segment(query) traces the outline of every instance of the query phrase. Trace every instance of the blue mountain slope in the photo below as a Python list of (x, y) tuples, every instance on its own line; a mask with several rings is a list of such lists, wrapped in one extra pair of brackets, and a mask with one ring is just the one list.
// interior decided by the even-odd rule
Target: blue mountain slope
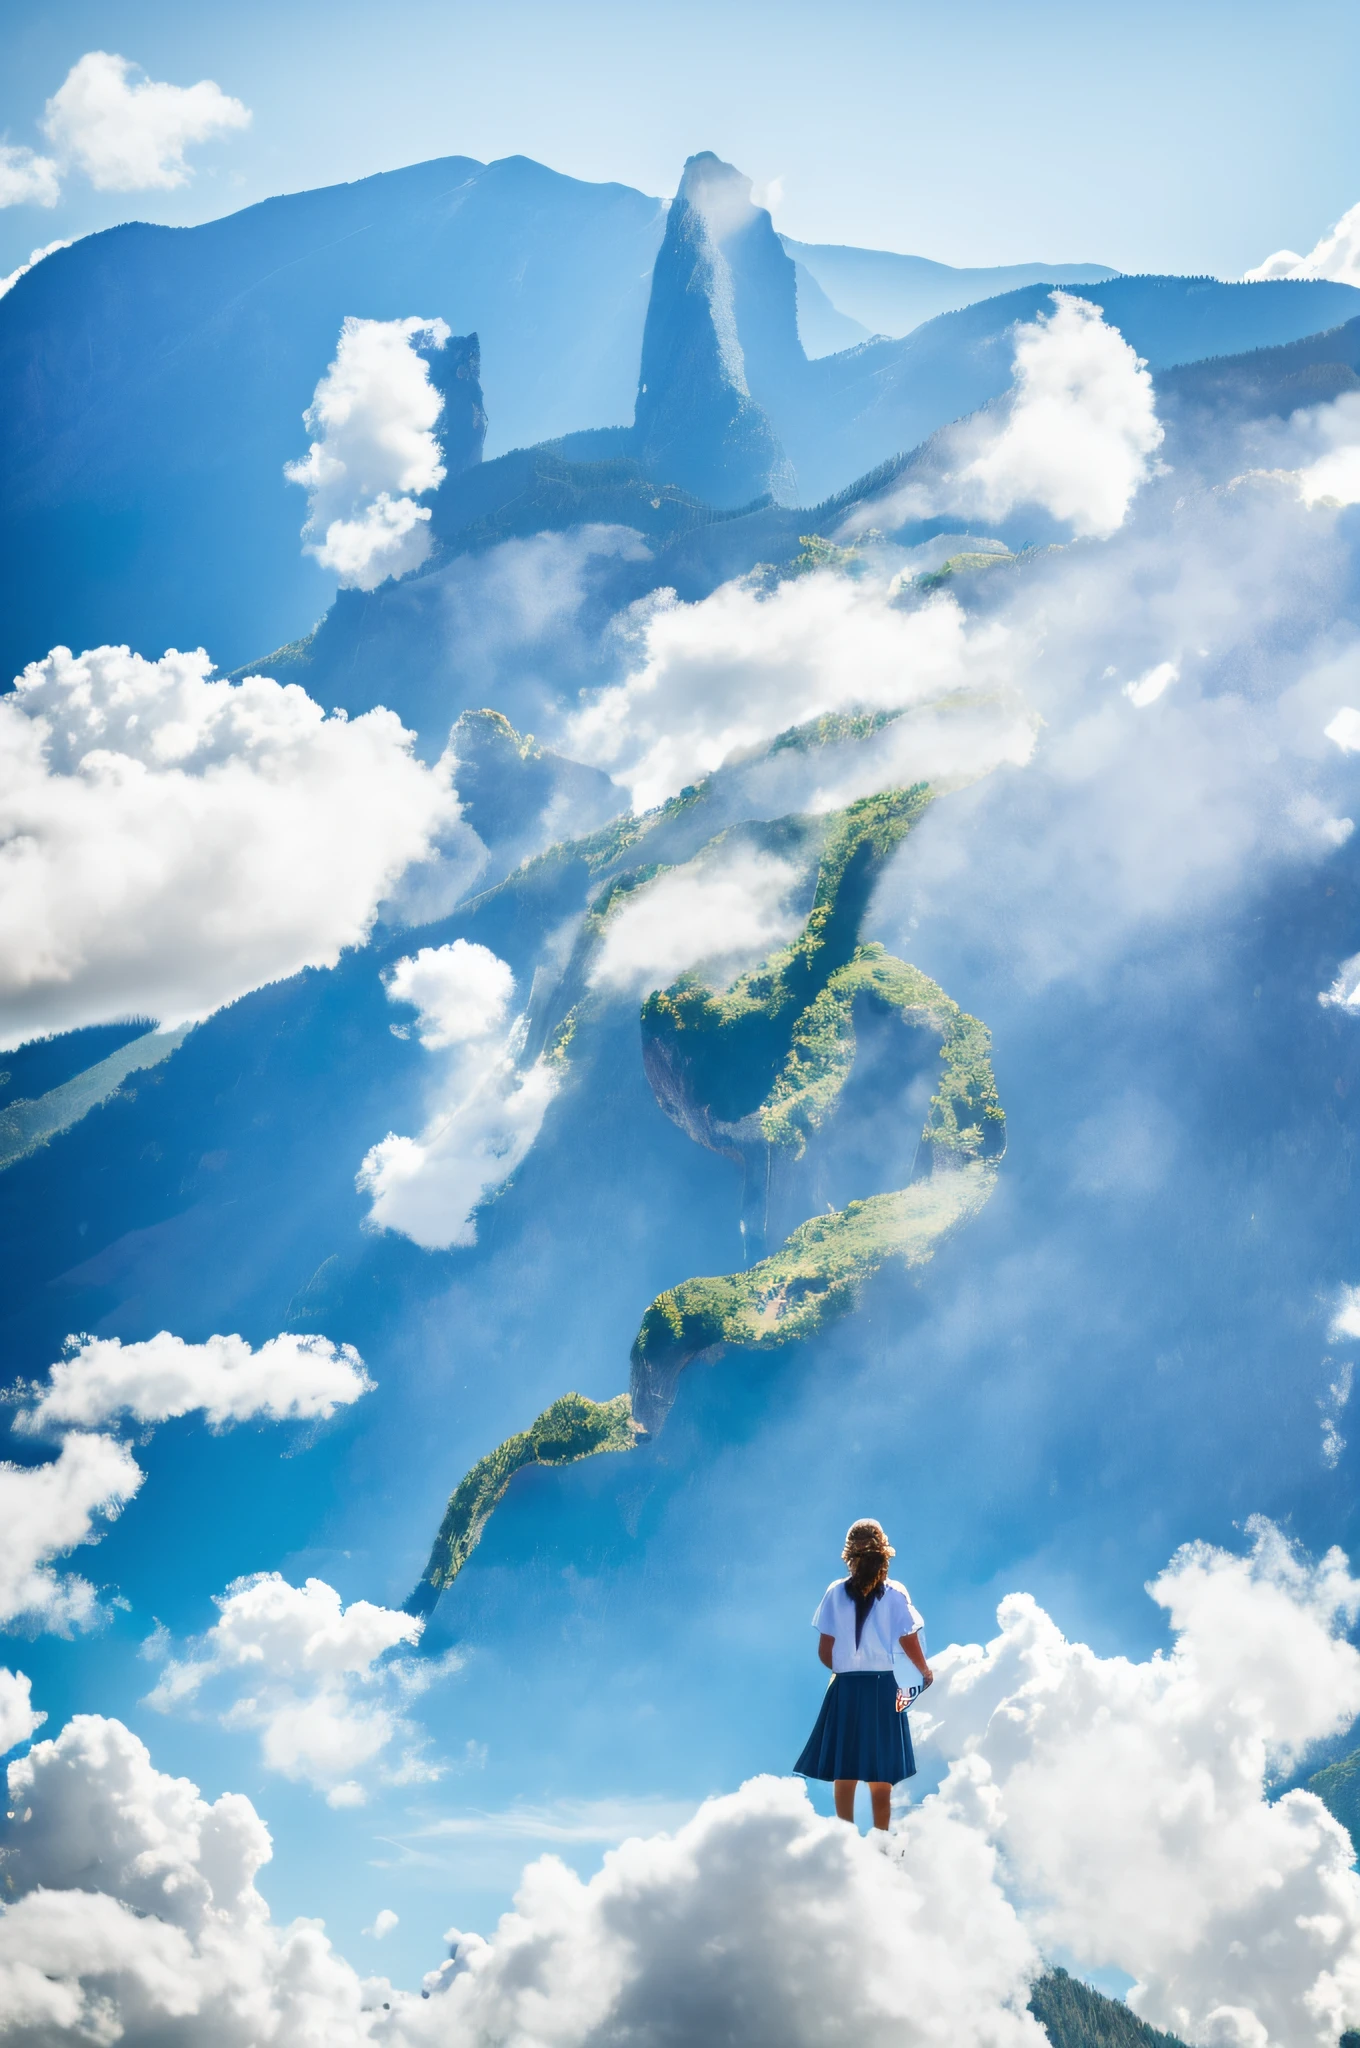
[(51, 645), (128, 641), (146, 652), (205, 643), (226, 666), (308, 628), (334, 587), (298, 546), (305, 498), (282, 480), (283, 463), (306, 452), (301, 415), (330, 359), (343, 317), (442, 316), (455, 332), (481, 334), (494, 432), (500, 448), (630, 414), (650, 268), (662, 227), (659, 203), (621, 185), (586, 185), (518, 157), (487, 165), (456, 156), (342, 186), (280, 198), (191, 230), (131, 225), (88, 238), (38, 265), (0, 303), (0, 549), (5, 565), (0, 670), (5, 679)]
[[(838, 245), (808, 244), (781, 235), (784, 248), (815, 281), (835, 311), (863, 326), (866, 335), (901, 337), (933, 317), (1031, 284), (1072, 285), (1098, 282), (1120, 274), (1103, 264), (1025, 264), (961, 268), (918, 256)], [(829, 352), (809, 346), (809, 355)]]
[[(1002, 393), (1010, 383), (1014, 325), (1050, 310), (1050, 284), (1035, 284), (931, 320), (901, 341), (875, 341), (811, 364), (798, 432), (789, 432), (775, 415), (795, 463), (804, 503), (829, 494), (893, 454), (913, 447), (953, 419), (966, 415)], [(1353, 287), (1321, 280), (1227, 285), (1211, 279), (1148, 276), (1063, 288), (1097, 305), (1155, 371), (1200, 359), (1294, 342), (1360, 314), (1360, 296)]]

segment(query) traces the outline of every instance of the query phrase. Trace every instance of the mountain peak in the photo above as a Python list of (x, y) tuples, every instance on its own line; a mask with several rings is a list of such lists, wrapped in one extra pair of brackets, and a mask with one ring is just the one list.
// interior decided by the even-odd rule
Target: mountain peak
[(639, 454), (645, 467), (718, 506), (733, 507), (767, 493), (789, 501), (795, 495), (792, 469), (768, 414), (767, 401), (776, 402), (787, 380), (807, 367), (797, 336), (795, 272), (773, 229), (768, 212), (751, 203), (751, 180), (711, 152), (700, 152), (686, 162), (656, 262), (644, 335), (636, 421)]

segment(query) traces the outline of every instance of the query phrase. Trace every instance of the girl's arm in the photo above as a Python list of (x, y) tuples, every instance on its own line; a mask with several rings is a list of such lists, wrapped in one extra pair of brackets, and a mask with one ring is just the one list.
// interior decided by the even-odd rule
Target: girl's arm
[(820, 1660), (826, 1668), (833, 1669), (833, 1654), (835, 1639), (834, 1634), (820, 1633), (818, 1653)]
[[(921, 1646), (919, 1631), (900, 1637), (900, 1643), (903, 1651), (921, 1675), (924, 1686), (929, 1686), (933, 1681), (933, 1675)], [(822, 1638), (824, 1642), (830, 1639)]]

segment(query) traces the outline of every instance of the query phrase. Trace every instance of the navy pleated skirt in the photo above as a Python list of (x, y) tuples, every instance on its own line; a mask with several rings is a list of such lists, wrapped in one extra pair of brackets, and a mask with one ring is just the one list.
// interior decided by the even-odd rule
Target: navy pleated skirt
[(794, 1773), (818, 1780), (850, 1779), (894, 1784), (915, 1774), (916, 1770), (907, 1713), (897, 1711), (898, 1681), (894, 1671), (835, 1674), (828, 1686), (816, 1724), (795, 1766)]

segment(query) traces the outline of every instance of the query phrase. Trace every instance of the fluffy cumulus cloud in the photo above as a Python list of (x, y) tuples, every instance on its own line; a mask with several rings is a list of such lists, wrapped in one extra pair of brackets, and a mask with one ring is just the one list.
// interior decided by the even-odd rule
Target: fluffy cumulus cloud
[[(0, 208), (29, 203), (52, 208), (60, 198), (60, 175), (56, 162), (22, 146), (0, 145)], [(17, 272), (5, 281), (6, 289), (21, 272)]]
[(1148, 1589), (1168, 1614), (1177, 1638), (1172, 1652), (1138, 1664), (1070, 1643), (1028, 1595), (1010, 1596), (999, 1609), (1000, 1635), (984, 1648), (950, 1649), (936, 1659), (935, 1739), (953, 1761), (943, 1791), (962, 1778), (976, 1789), (987, 1838), (999, 1847), (1027, 1922), (1043, 1946), (1060, 1945), (1084, 1967), (1115, 1965), (1138, 1980), (1129, 1999), (1143, 2017), (1191, 2042), (1231, 2048), (1330, 2046), (1360, 2015), (1360, 1884), (1348, 1835), (1310, 1792), (1267, 1798), (1271, 1769), (1290, 1770), (1315, 1742), (1344, 1730), (1360, 1711), (1360, 1655), (1344, 1636), (1360, 1609), (1360, 1587), (1337, 1550), (1315, 1565), (1295, 1553), (1275, 1529), (1258, 1523), (1248, 1556), (1189, 1545)]
[(413, 737), (381, 707), (352, 720), (325, 714), (300, 688), (256, 676), (237, 684), (211, 679), (207, 654), (170, 652), (154, 663), (121, 648), (103, 647), (76, 658), (63, 647), (26, 669), (0, 711), (0, 1044), (131, 1014), (152, 1014), (166, 1026), (199, 1018), (261, 984), (336, 960), (342, 948), (364, 941), (381, 901), (409, 865), (430, 860), (460, 829), (448, 762), (428, 769), (412, 753)]
[(343, 323), (336, 356), (319, 383), (303, 420), (313, 437), (307, 457), (287, 466), (285, 476), (309, 491), (308, 518), (303, 530), (307, 550), (345, 586), (371, 590), (388, 577), (399, 577), (418, 567), (430, 554), (429, 509), (415, 500), (443, 482), (442, 448), (434, 432), (444, 401), (430, 380), (427, 352), (444, 346), (451, 332), (442, 320), (415, 317), (385, 321), (350, 317)]
[[(1245, 1556), (1193, 1544), (1149, 1587), (1175, 1631), (1172, 1651), (1138, 1663), (1070, 1642), (1028, 1595), (1003, 1601), (993, 1642), (941, 1651), (924, 1740), (947, 1760), (942, 1782), (875, 1841), (814, 1814), (800, 1783), (763, 1777), (706, 1804), (672, 1832), (625, 1840), (588, 1880), (547, 1855), (526, 1870), (513, 1908), (486, 1937), (449, 1930), (450, 1960), (426, 1975), (421, 1996), (357, 1978), (310, 1921), (275, 1929), (254, 1883), (270, 1844), (249, 1802), (229, 1795), (209, 1807), (190, 1784), (157, 1773), (143, 1745), (118, 1723), (83, 1716), (9, 1768), (8, 1903), (0, 1915), (0, 1998), (17, 2040), (59, 2048), (89, 2039), (138, 2039), (172, 2018), (184, 2048), (238, 2048), (263, 2039), (419, 2048), (491, 2048), (510, 2039), (563, 2048), (623, 2038), (641, 2048), (738, 2037), (820, 2048), (830, 2039), (890, 2048), (1043, 2048), (1044, 2035), (1025, 2007), (1043, 1954), (1059, 1946), (1079, 1967), (1127, 1971), (1139, 2013), (1202, 2048), (1328, 2048), (1360, 2014), (1360, 1885), (1347, 1835), (1310, 1792), (1268, 1798), (1271, 1771), (1287, 1770), (1360, 1712), (1360, 1654), (1346, 1639), (1360, 1596), (1339, 1551), (1314, 1565), (1263, 1524)], [(361, 1609), (264, 1579), (233, 1593), (178, 1692), (182, 1698), (216, 1674), (312, 1689), (319, 1680), (359, 1679), (397, 1636), (378, 1609)]]
[(185, 88), (136, 76), (137, 67), (121, 56), (101, 50), (83, 54), (46, 107), (43, 127), (61, 162), (82, 171), (97, 189), (120, 192), (181, 187), (192, 175), (184, 153), (190, 147), (248, 127), (251, 112), (209, 79)]
[(326, 1419), (373, 1388), (356, 1351), (318, 1336), (279, 1335), (254, 1350), (242, 1337), (215, 1335), (196, 1345), (164, 1330), (149, 1340), (124, 1344), (119, 1338), (70, 1337), (63, 1357), (31, 1391), (32, 1405), (17, 1411), (14, 1427), (32, 1434), (95, 1428), (121, 1416), (146, 1425), (199, 1410), (213, 1427), (248, 1420)]
[(389, 1001), (417, 1009), (415, 1026), (393, 1025), (392, 1030), (402, 1036), (412, 1027), (423, 1046), (433, 1051), (479, 1039), (504, 1024), (513, 990), (513, 976), (508, 964), (482, 945), (459, 939), (438, 948), (425, 948), (396, 962), (384, 979)]
[(26, 1675), (0, 1665), (0, 1756), (29, 1740), (36, 1730), (47, 1718), (46, 1714), (32, 1707), (31, 1682)]
[(55, 1460), (31, 1467), (0, 1463), (0, 1627), (17, 1624), (68, 1633), (72, 1627), (89, 1627), (102, 1617), (94, 1588), (81, 1576), (56, 1570), (53, 1562), (75, 1546), (98, 1541), (98, 1520), (114, 1517), (141, 1487), (143, 1474), (125, 1447), (105, 1435), (68, 1436)]
[(1330, 231), (1305, 256), (1287, 248), (1275, 252), (1254, 269), (1245, 273), (1245, 282), (1279, 278), (1323, 278), (1360, 286), (1360, 203), (1348, 210)]
[[(414, 1733), (400, 1708), (443, 1667), (392, 1658), (393, 1650), (418, 1643), (424, 1624), (406, 1613), (359, 1600), (345, 1607), (335, 1589), (315, 1578), (296, 1588), (275, 1572), (240, 1580), (216, 1600), (220, 1619), (182, 1658), (171, 1657), (146, 1703), (166, 1713), (204, 1696), (225, 1728), (257, 1731), (265, 1767), (319, 1788), (338, 1806), (361, 1804), (365, 1795), (357, 1773), (370, 1767), (400, 1738), (408, 1745), (402, 1763), (386, 1766), (387, 1776), (403, 1782), (436, 1774), (419, 1760)], [(164, 1638), (151, 1638), (150, 1655), (164, 1651)]]
[(417, 1033), (440, 1055), (430, 1117), (417, 1138), (392, 1132), (368, 1151), (357, 1177), (357, 1186), (372, 1197), (369, 1220), (373, 1227), (400, 1232), (427, 1249), (475, 1243), (475, 1211), (519, 1167), (533, 1146), (557, 1086), (557, 1073), (545, 1058), (522, 1065), (526, 1019), (504, 1024), (512, 983), (509, 968), (485, 947), (457, 941), (398, 961), (387, 977), (388, 999), (418, 1008)]
[(1144, 361), (1089, 300), (1054, 291), (1052, 313), (1016, 326), (1011, 389), (1006, 398), (940, 433), (888, 501), (862, 505), (845, 522), (846, 537), (866, 527), (948, 514), (998, 522), (1022, 507), (1038, 507), (1082, 538), (1107, 538), (1122, 526), (1138, 491), (1156, 471), (1165, 432), (1156, 415), (1154, 386)]
[(992, 626), (970, 627), (960, 607), (947, 595), (917, 609), (899, 606), (885, 582), (823, 572), (782, 582), (769, 594), (744, 582), (728, 583), (698, 603), (683, 603), (667, 591), (638, 611), (632, 622), (636, 652), (627, 678), (602, 690), (568, 721), (566, 744), (572, 754), (607, 769), (640, 810), (662, 801), (744, 751), (764, 746), (780, 732), (827, 714), (847, 710), (898, 710), (930, 703), (958, 690), (994, 691), (1007, 681), (1006, 635)]
[(889, 1857), (840, 1823), (815, 1816), (800, 1784), (766, 1777), (705, 1805), (676, 1835), (629, 1841), (606, 1856), (603, 1871), (585, 1883), (553, 1856), (530, 1866), (515, 1904), (490, 1941), (460, 1940), (452, 1965), (432, 1980), (430, 2038), (467, 2048), (511, 2038), (563, 2048), (614, 2038), (653, 2048), (666, 2044), (745, 2038), (803, 2048), (829, 2041), (896, 2048), (947, 2040), (967, 2048), (1042, 2048), (1046, 2037), (1024, 2008), (1038, 1957), (996, 1881), (994, 1854), (974, 1824), (972, 1793), (935, 1801), (909, 1815)]
[(83, 1716), (9, 1768), (8, 1903), (0, 1912), (0, 2000), (12, 2038), (30, 2048), (149, 2039), (172, 2028), (182, 2048), (249, 2048), (268, 2039), (299, 2048), (490, 2048), (509, 2039), (567, 2048), (618, 2037), (645, 2048), (740, 2035), (814, 2048), (835, 2037), (873, 2048), (920, 2048), (943, 2039), (964, 2048), (1044, 2048), (1044, 2035), (1024, 2007), (1039, 1958), (996, 1882), (994, 1854), (974, 1822), (972, 1793), (911, 1816), (904, 1857), (884, 1855), (841, 1824), (815, 1816), (800, 1785), (764, 1778), (707, 1805), (675, 1835), (626, 1842), (587, 1883), (552, 1856), (529, 1868), (514, 1906), (488, 1941), (451, 1931), (452, 1961), (426, 1978), (426, 1997), (356, 1976), (311, 1920), (276, 1928), (254, 1880), (271, 1852), (268, 1834), (249, 1801), (231, 1793), (208, 1805), (190, 1782), (157, 1772), (144, 1745), (118, 1722)]
[(804, 873), (795, 865), (743, 842), (709, 851), (682, 867), (671, 870), (627, 896), (610, 917), (589, 975), (593, 986), (636, 995), (669, 984), (687, 969), (698, 969), (713, 985), (722, 986), (797, 931), (804, 915), (796, 894)]
[(332, 1950), (316, 1920), (275, 1927), (254, 1880), (271, 1853), (269, 1834), (248, 1799), (230, 1792), (209, 1805), (191, 1782), (157, 1772), (144, 1745), (118, 1721), (83, 1715), (9, 1767), (10, 1822), (5, 1838), (6, 1904), (0, 1911), (0, 2003), (6, 2040), (21, 2048), (81, 2048), (172, 2038), (184, 2048), (254, 2048), (263, 2041), (288, 2042), (291, 2048), (350, 2048), (383, 2038), (384, 2004), (395, 1996), (383, 1980), (362, 1981)]
[[(1054, 292), (1054, 313), (1017, 327), (1012, 398), (1000, 424), (977, 428), (982, 443), (952, 478), (948, 489), (949, 509), (1000, 519), (1022, 504), (1040, 505), (1080, 536), (1107, 537), (1122, 525), (1136, 491), (1147, 478), (1164, 434), (1156, 415), (1152, 382), (1145, 365), (1117, 330), (1105, 323), (1101, 309), (1083, 299)], [(971, 435), (960, 429), (960, 444), (967, 448)]]

